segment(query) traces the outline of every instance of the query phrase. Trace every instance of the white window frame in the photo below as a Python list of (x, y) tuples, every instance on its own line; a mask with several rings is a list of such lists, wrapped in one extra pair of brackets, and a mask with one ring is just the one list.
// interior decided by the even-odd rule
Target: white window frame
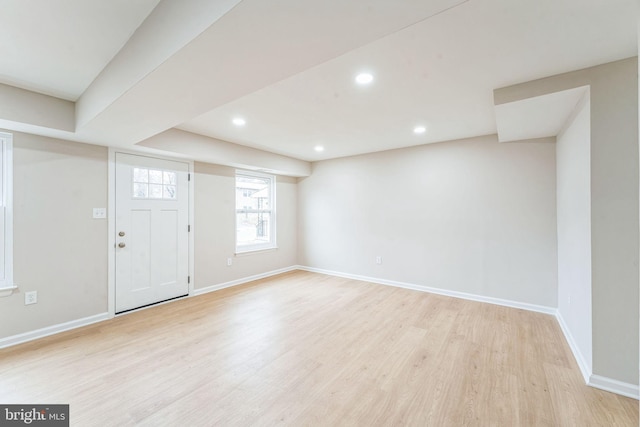
[[(235, 248), (235, 254), (244, 254), (253, 252), (273, 249), (277, 249), (276, 224), (276, 176), (259, 172), (243, 170), (236, 170), (234, 181), (234, 200)], [(270, 222), (269, 227), (270, 241), (264, 243), (248, 245), (238, 245), (238, 222), (237, 218), (239, 213), (247, 213), (248, 209), (239, 209), (235, 208), (237, 204), (236, 196), (238, 187), (237, 182), (238, 177), (256, 178), (263, 179), (268, 179), (270, 183), (270, 203), (271, 209), (262, 211), (270, 213)]]
[(0, 270), (0, 296), (5, 296), (11, 294), (17, 287), (14, 282), (13, 271), (13, 135), (9, 133), (0, 132), (0, 144), (2, 168), (2, 196), (0, 202), (0, 209), (4, 208), (4, 222), (0, 224), (4, 232), (4, 239), (0, 242), (4, 247), (4, 276)]

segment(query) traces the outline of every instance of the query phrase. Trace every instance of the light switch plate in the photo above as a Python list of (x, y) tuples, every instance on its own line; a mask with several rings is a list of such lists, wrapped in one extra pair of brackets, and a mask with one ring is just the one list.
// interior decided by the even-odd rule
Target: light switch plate
[(107, 216), (107, 212), (106, 208), (93, 208), (93, 218), (96, 219), (105, 219)]

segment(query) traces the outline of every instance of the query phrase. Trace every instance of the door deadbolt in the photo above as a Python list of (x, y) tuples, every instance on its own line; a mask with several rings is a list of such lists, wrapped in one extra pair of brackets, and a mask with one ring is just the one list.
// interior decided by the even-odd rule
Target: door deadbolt
[(125, 232), (123, 231), (121, 231), (117, 234), (121, 237), (125, 236)]

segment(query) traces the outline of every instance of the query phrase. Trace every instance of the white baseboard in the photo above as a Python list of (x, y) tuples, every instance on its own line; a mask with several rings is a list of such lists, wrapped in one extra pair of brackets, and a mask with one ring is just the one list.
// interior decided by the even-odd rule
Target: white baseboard
[(640, 401), (640, 390), (638, 385), (623, 382), (606, 377), (595, 375), (591, 375), (587, 384), (592, 387), (635, 399)]
[(623, 382), (599, 375), (594, 375), (591, 368), (585, 360), (582, 353), (578, 347), (563, 317), (558, 310), (556, 317), (563, 333), (583, 376), (585, 383), (589, 386), (638, 400), (640, 400), (640, 391), (639, 386)]
[(564, 319), (559, 311), (557, 311), (556, 318), (558, 322), (566, 340), (569, 346), (578, 365), (583, 377), (586, 384), (589, 384), (590, 379), (592, 376), (592, 370), (591, 366), (589, 366), (574, 339)]
[(196, 296), (219, 290), (247, 283), (253, 281), (300, 269), (297, 265), (284, 268), (275, 270), (231, 281), (215, 285), (207, 286), (208, 287), (194, 289), (191, 296)]
[(78, 328), (106, 320), (112, 317), (107, 312), (71, 321), (55, 325), (0, 339), (0, 348), (3, 348), (30, 341), (66, 331)]
[(487, 303), (514, 308), (554, 315), (555, 316), (557, 310), (555, 308), (503, 299), (437, 288), (402, 282), (388, 280), (333, 271), (303, 266), (296, 266), (300, 270), (319, 273), (334, 276), (369, 282), (384, 285), (425, 292), (468, 300)]

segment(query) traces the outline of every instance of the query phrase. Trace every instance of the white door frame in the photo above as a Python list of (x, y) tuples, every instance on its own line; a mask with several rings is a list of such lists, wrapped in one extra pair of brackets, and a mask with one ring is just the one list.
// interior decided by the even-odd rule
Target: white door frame
[(152, 158), (182, 162), (188, 164), (188, 172), (191, 178), (188, 183), (189, 198), (188, 215), (188, 221), (191, 228), (188, 238), (188, 269), (190, 280), (188, 286), (188, 295), (192, 297), (194, 289), (194, 187), (195, 177), (193, 160), (182, 159), (136, 151), (109, 147), (108, 172), (108, 207), (107, 211), (108, 225), (108, 314), (111, 319), (115, 316), (115, 247), (116, 243), (115, 234), (115, 180), (116, 176), (115, 171), (115, 163), (116, 153), (144, 156)]

